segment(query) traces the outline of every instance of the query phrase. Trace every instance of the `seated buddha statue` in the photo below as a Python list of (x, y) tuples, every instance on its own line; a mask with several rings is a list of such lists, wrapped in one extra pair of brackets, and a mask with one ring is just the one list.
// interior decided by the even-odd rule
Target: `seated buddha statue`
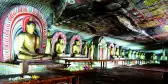
[(110, 52), (110, 59), (114, 59), (114, 49), (111, 45)]
[(62, 56), (64, 52), (64, 47), (63, 40), (60, 36), (58, 39), (58, 41), (55, 46), (56, 57), (61, 57)]
[(44, 59), (51, 59), (51, 56), (43, 57), (42, 54), (41, 56), (39, 52), (40, 40), (39, 36), (36, 36), (35, 33), (36, 26), (35, 22), (34, 22), (30, 20), (26, 25), (26, 32), (22, 33), (21, 33), (17, 36), (15, 40), (17, 40), (17, 43), (20, 45), (14, 46), (18, 49), (16, 54), (17, 54), (18, 59), (22, 60), (26, 60), (39, 59), (43, 58)]
[(72, 47), (72, 56), (75, 57), (79, 56), (80, 54), (80, 45), (79, 40), (75, 40), (75, 42), (73, 46)]
[(94, 58), (94, 50), (95, 46), (92, 40), (89, 47), (89, 58), (92, 59)]
[(82, 55), (83, 55), (87, 56), (88, 50), (88, 46), (85, 40), (84, 43), (82, 46)]

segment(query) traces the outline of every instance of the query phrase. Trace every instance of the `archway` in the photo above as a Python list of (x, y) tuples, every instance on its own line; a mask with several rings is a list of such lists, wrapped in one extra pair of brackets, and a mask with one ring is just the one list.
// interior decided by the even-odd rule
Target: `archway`
[(72, 47), (75, 42), (75, 40), (79, 40), (80, 46), (80, 51), (81, 53), (82, 45), (82, 40), (80, 36), (78, 35), (74, 35), (71, 37), (70, 44), (70, 54), (72, 54)]
[(52, 46), (52, 53), (54, 53), (54, 51), (55, 45), (58, 40), (58, 37), (61, 37), (63, 40), (64, 47), (64, 51), (65, 51), (67, 40), (66, 35), (62, 32), (57, 32), (53, 35), (52, 39), (52, 43), (51, 41), (52, 45), (51, 48)]

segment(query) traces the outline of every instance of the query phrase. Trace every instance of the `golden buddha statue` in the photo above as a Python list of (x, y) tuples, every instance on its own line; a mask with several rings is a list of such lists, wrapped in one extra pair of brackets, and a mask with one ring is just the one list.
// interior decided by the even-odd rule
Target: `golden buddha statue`
[(123, 49), (121, 54), (123, 59), (125, 56), (125, 50)]
[(82, 54), (86, 56), (87, 56), (88, 50), (88, 46), (85, 40), (84, 43), (82, 47)]
[(138, 59), (139, 55), (138, 57), (139, 52), (137, 50), (136, 55), (136, 59)]
[(57, 57), (61, 57), (62, 56), (64, 52), (64, 47), (63, 40), (60, 36), (58, 39), (58, 42), (56, 43), (55, 52), (56, 50), (56, 55)]
[[(35, 22), (34, 22), (30, 20), (26, 25), (26, 31), (25, 33), (21, 33), (16, 37), (17, 43), (20, 45), (17, 45), (18, 49), (18, 54), (17, 52), (18, 59), (25, 60), (39, 59), (42, 58), (42, 55), (41, 56), (39, 52), (40, 42), (40, 37), (35, 35), (34, 33), (36, 28), (36, 26)], [(47, 56), (49, 57), (43, 57), (45, 59), (51, 59), (51, 56)]]
[(89, 58), (92, 59), (94, 58), (94, 50), (95, 46), (92, 40), (89, 48)]
[(132, 50), (129, 50), (128, 54), (128, 58), (131, 59), (132, 59)]
[(75, 57), (80, 55), (80, 45), (79, 40), (75, 40), (75, 43), (72, 47), (72, 56)]
[(116, 48), (116, 56), (119, 57), (119, 48)]
[(114, 59), (114, 56), (113, 58), (114, 54), (114, 49), (111, 45), (110, 52), (110, 59)]

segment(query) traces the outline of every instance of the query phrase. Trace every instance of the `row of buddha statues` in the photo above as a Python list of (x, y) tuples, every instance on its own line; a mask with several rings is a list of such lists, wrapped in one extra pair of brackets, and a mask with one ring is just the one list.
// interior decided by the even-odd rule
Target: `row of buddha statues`
[[(80, 57), (80, 55), (89, 56), (89, 58), (93, 59), (94, 50), (95, 46), (93, 43), (93, 42), (92, 40), (89, 46), (85, 40), (82, 46), (82, 49), (80, 49), (80, 41), (76, 39), (72, 47), (72, 52), (71, 57)], [(54, 50), (55, 54), (53, 54), (57, 57), (59, 57), (63, 56), (64, 53), (65, 55), (64, 47), (65, 47), (63, 43), (63, 38), (59, 37), (58, 40), (58, 41), (55, 45), (55, 49)]]
[[(40, 38), (39, 36), (35, 34), (36, 25), (35, 22), (34, 22), (30, 20), (27, 24), (26, 27), (26, 32), (20, 33), (20, 34), (16, 36), (16, 43), (20, 45), (14, 46), (18, 48), (17, 49), (15, 52), (16, 55), (18, 59), (24, 60), (39, 59), (52, 59), (56, 57), (61, 57), (65, 52), (65, 46), (63, 41), (64, 41), (62, 37), (58, 37), (58, 41), (55, 44), (54, 50), (55, 54), (53, 58), (53, 55), (45, 55), (39, 52), (40, 44)], [(90, 59), (94, 59), (94, 54), (95, 46), (93, 41), (92, 40), (88, 46), (88, 43), (85, 41), (83, 42), (82, 49), (80, 49), (80, 42), (77, 38), (72, 46), (72, 51), (71, 55), (72, 57), (76, 57), (82, 55), (89, 57)], [(113, 46), (108, 49), (109, 51), (109, 55), (112, 60), (113, 58), (114, 60), (115, 56), (123, 58), (136, 59), (145, 59), (145, 53), (143, 52), (129, 50), (128, 55), (127, 57), (124, 49), (114, 48), (114, 46)]]
[[(36, 26), (35, 22), (34, 22), (30, 20), (26, 25), (26, 32), (21, 33), (16, 36), (15, 40), (15, 44), (20, 44), (16, 46), (17, 45), (13, 46), (18, 48), (15, 48), (15, 52), (17, 59), (24, 60), (40, 59), (44, 59), (49, 60), (47, 59), (52, 59), (55, 57), (59, 57), (63, 55), (65, 52), (65, 45), (63, 43), (63, 39), (60, 35), (60, 37), (58, 37), (58, 41), (56, 43), (54, 48), (55, 54), (55, 55), (53, 58), (53, 55), (45, 55), (39, 52), (41, 51), (39, 51), (40, 45), (40, 38), (39, 36), (35, 34)], [(89, 53), (90, 58), (93, 58), (94, 51), (95, 45), (94, 45), (92, 40), (89, 47), (86, 41), (85, 41), (82, 47), (82, 51), (80, 48), (80, 41), (77, 39), (76, 39), (72, 47), (72, 57), (75, 57), (81, 54), (85, 55), (89, 55), (87, 54)]]
[[(55, 43), (54, 47), (54, 51), (55, 53), (53, 58), (53, 55), (45, 55), (39, 52), (41, 51), (39, 51), (40, 45), (40, 38), (39, 36), (35, 34), (36, 26), (35, 22), (34, 22), (30, 20), (27, 24), (26, 27), (26, 32), (21, 33), (16, 36), (15, 42), (21, 45), (13, 46), (18, 48), (15, 51), (15, 53), (18, 59), (24, 60), (39, 59), (53, 59), (55, 57), (61, 57), (65, 52), (65, 46), (63, 41), (64, 41), (62, 37), (58, 37), (58, 41)], [(84, 55), (90, 57), (88, 58), (93, 59), (94, 57), (94, 52), (95, 46), (93, 41), (91, 41), (89, 45), (88, 45), (86, 41), (85, 40), (82, 46), (82, 49), (80, 49), (80, 42), (77, 38), (72, 46), (72, 51), (71, 55), (72, 57), (76, 57), (80, 55)], [(113, 56), (114, 54), (114, 50), (115, 49), (111, 48), (111, 52), (110, 55)], [(117, 51), (116, 55), (119, 56), (119, 50), (118, 48), (116, 49)], [(125, 56), (124, 50), (123, 49), (122, 56)]]
[(163, 56), (163, 55), (160, 57), (155, 54), (152, 54), (151, 59), (152, 60), (158, 60), (167, 61), (168, 60), (167, 56)]
[(131, 59), (139, 59), (144, 60), (145, 58), (145, 53), (144, 52), (136, 51), (129, 50), (128, 54), (128, 58)]
[(136, 51), (129, 50), (127, 54), (126, 53), (125, 49), (121, 49), (117, 47), (114, 51), (114, 48), (112, 47), (108, 50), (110, 50), (110, 58), (112, 59), (116, 58), (120, 58), (133, 59), (145, 59), (145, 53), (144, 52)]

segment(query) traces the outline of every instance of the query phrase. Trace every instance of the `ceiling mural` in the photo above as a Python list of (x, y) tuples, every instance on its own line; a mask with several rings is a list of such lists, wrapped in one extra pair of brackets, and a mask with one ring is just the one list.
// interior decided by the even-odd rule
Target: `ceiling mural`
[[(106, 36), (117, 39), (125, 40), (126, 41), (133, 42), (149, 47), (153, 48), (152, 46), (155, 45), (163, 45), (167, 43), (168, 41), (168, 37), (167, 39), (168, 33), (168, 4), (167, 6), (168, 2), (167, 0), (67, 0), (66, 5), (67, 5), (64, 11), (59, 19), (55, 24), (55, 26), (65, 26), (72, 30), (75, 29), (84, 32), (97, 35)], [(146, 46), (151, 43), (154, 44), (151, 46)]]

